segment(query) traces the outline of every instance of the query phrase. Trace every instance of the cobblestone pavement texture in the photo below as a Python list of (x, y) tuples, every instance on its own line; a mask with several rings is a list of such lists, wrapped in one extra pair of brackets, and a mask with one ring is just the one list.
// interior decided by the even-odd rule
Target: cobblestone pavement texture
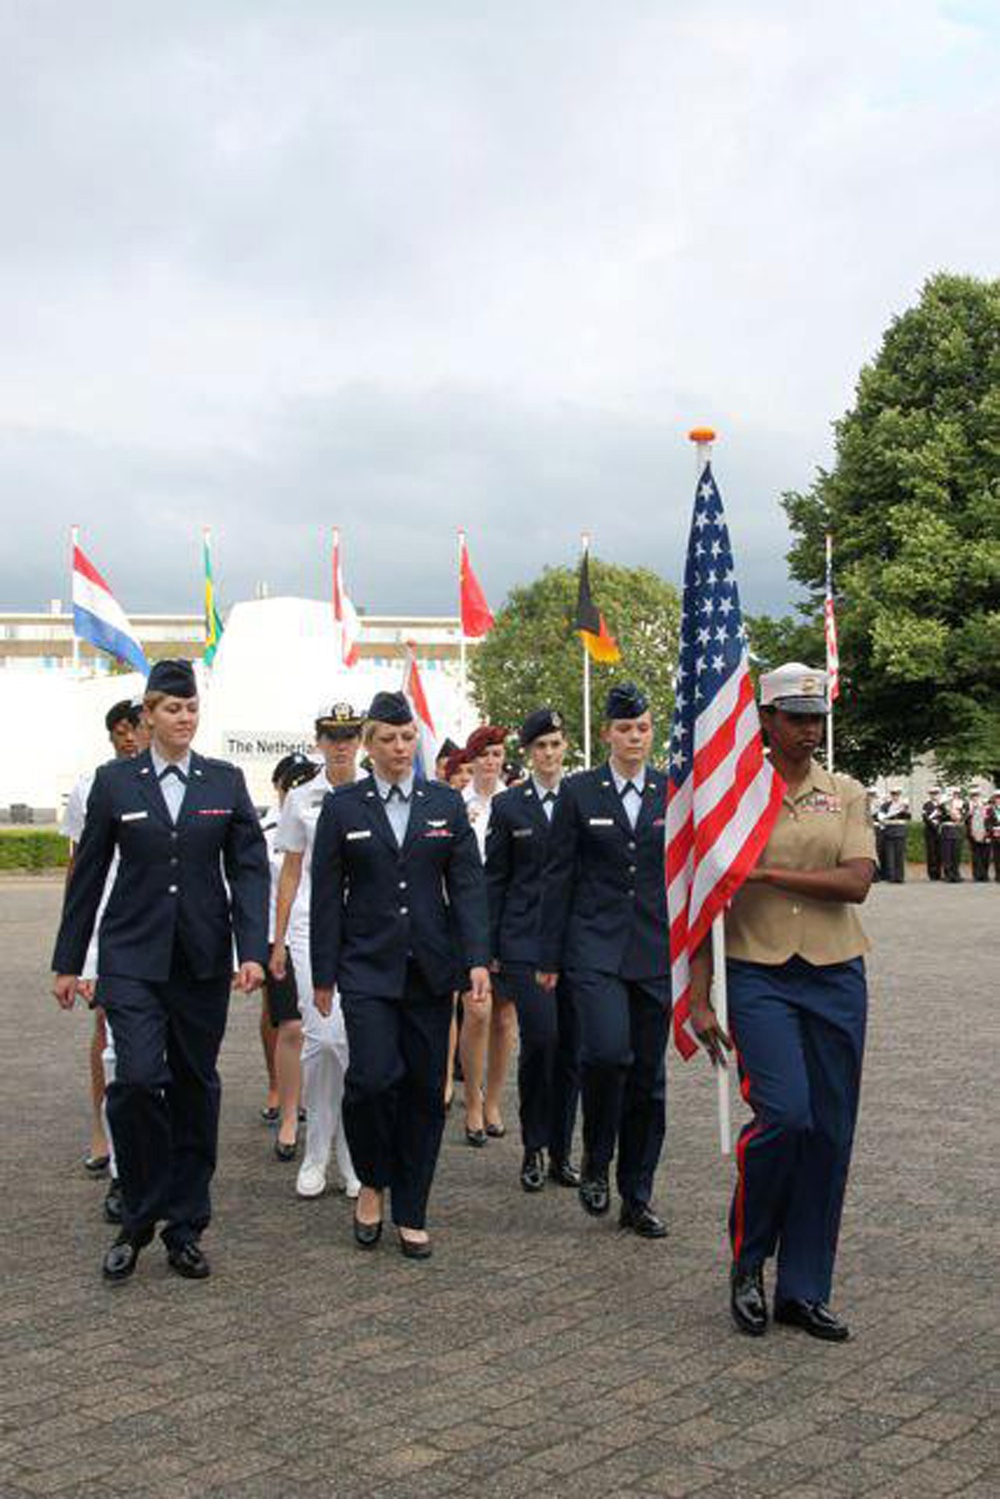
[(223, 1059), (225, 1094), (215, 1222), (205, 1240), (215, 1271), (208, 1283), (183, 1282), (168, 1272), (160, 1245), (147, 1250), (131, 1283), (108, 1288), (98, 1274), (109, 1231), (100, 1220), (101, 1189), (80, 1167), (86, 1138), (86, 1013), (61, 1014), (47, 992), (47, 963), (61, 890), (54, 880), (9, 879), (0, 885), (0, 924), (8, 960), (0, 982), (4, 1110), (0, 1418), (0, 1496), (105, 1499), (118, 1494), (208, 1499), (310, 1499), (314, 1496), (665, 1496), (926, 1499), (949, 1494), (992, 1499), (1000, 1492), (995, 1379), (1000, 1351), (996, 1253), (996, 1086), (1000, 889), (994, 886), (876, 888), (870, 901), (872, 1016), (860, 1128), (834, 1302), (854, 1327), (852, 1342), (833, 1348), (778, 1327), (757, 1343), (736, 1335), (728, 1320), (723, 1226), (733, 1166), (717, 1157), (713, 1085), (706, 1065), (670, 1062), (670, 1128), (657, 1194), (671, 1226), (668, 1241), (649, 1244), (583, 1217), (572, 1193), (550, 1187), (536, 1199), (519, 1191), (517, 1132), (479, 1152), (462, 1144), (460, 1109), (450, 1118), (431, 1210), (437, 1253), (426, 1266), (404, 1261), (390, 1242), (371, 1255), (353, 1249), (345, 1197), (297, 1202), (293, 1168), (277, 1163), (258, 1115), (262, 1094), (255, 1002), (235, 998)]

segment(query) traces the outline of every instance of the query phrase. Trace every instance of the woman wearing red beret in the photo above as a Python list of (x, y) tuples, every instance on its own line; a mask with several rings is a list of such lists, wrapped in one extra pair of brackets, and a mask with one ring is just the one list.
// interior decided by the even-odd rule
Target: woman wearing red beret
[[(491, 1004), (472, 1014), (466, 1006), (459, 1040), (464, 1084), (466, 1141), (472, 1146), (483, 1147), (489, 1138), (502, 1138), (506, 1132), (501, 1113), (501, 1097), (517, 1033), (516, 1011), (511, 1001), (499, 995), (494, 987)], [(493, 725), (481, 725), (471, 733), (464, 750), (473, 775), (462, 793), (483, 861), (492, 800), (505, 789), (502, 777), (507, 729)]]

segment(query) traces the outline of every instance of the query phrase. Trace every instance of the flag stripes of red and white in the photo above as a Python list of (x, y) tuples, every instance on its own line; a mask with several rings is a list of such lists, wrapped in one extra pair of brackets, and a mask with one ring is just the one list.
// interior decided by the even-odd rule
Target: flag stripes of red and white
[(784, 786), (765, 756), (722, 501), (707, 464), (698, 486), (686, 569), (674, 714), (671, 733), (665, 856), (675, 1045), (686, 1059), (699, 1048), (689, 1022), (690, 960), (757, 861), (779, 812)]
[(357, 642), (360, 636), (360, 625), (356, 610), (344, 589), (341, 564), (339, 530), (334, 527), (332, 550), (332, 587), (334, 620), (339, 627), (342, 663), (351, 668), (358, 663), (359, 655)]

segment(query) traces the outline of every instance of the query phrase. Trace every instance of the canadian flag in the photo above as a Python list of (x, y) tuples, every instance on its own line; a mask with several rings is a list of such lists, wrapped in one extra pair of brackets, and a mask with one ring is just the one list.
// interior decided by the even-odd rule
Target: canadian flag
[(334, 619), (340, 629), (341, 656), (343, 664), (348, 667), (353, 667), (359, 659), (358, 644), (361, 632), (359, 617), (344, 589), (341, 564), (339, 528), (334, 527), (333, 531), (332, 554), (332, 579)]

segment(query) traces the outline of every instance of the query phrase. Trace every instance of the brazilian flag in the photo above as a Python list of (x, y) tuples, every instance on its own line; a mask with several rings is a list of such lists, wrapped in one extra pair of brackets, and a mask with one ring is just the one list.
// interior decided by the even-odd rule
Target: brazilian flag
[(204, 661), (208, 665), (212, 664), (223, 633), (222, 619), (215, 605), (214, 584), (212, 570), (209, 534), (207, 528), (203, 534), (204, 592), (205, 637)]

